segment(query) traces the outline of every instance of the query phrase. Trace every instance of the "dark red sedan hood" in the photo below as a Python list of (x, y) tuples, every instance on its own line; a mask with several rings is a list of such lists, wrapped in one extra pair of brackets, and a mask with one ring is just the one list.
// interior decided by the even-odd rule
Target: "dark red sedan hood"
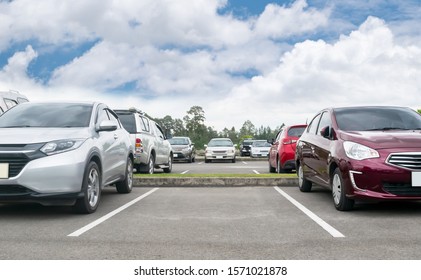
[(345, 132), (339, 130), (338, 137), (343, 140), (351, 141), (362, 144), (375, 149), (400, 148), (421, 148), (421, 130), (388, 130), (384, 131), (352, 131)]

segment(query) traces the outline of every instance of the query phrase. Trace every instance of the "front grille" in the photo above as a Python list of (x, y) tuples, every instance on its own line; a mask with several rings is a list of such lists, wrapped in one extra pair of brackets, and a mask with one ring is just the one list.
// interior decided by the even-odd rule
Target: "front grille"
[(218, 154), (224, 154), (228, 152), (226, 151), (213, 151), (213, 153)]
[(30, 193), (30, 190), (22, 186), (18, 185), (0, 185), (0, 195), (9, 195), (18, 194), (26, 194)]
[(417, 187), (412, 187), (411, 184), (400, 184), (384, 183), (383, 186), (384, 190), (392, 194), (402, 196), (421, 196), (421, 188)]
[(16, 156), (12, 157), (0, 155), (0, 163), (8, 163), (9, 165), (9, 177), (14, 177), (18, 175), (24, 167), (30, 160), (24, 156)]
[(387, 161), (389, 164), (413, 170), (421, 170), (421, 153), (400, 153), (396, 154), (391, 154), (388, 159)]

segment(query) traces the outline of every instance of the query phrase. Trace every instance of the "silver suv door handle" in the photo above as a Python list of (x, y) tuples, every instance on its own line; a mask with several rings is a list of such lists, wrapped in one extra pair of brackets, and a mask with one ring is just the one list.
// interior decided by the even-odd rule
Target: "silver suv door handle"
[(114, 139), (118, 139), (118, 135), (116, 134), (114, 134)]

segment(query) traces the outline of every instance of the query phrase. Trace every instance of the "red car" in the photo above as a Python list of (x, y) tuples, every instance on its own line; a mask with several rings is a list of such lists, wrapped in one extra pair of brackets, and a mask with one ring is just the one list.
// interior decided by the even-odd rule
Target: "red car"
[(296, 154), (296, 163), (300, 190), (304, 192), (310, 192), (313, 183), (332, 189), (333, 201), (336, 209), (344, 211), (352, 209), (356, 200), (421, 200), (421, 116), (415, 111), (408, 108), (383, 106), (381, 107), (362, 107), (332, 108), (323, 110), (315, 116), (297, 143)]
[(280, 130), (276, 136), (276, 138), (269, 142), (272, 144), (269, 153), (269, 171), (272, 173), (291, 172), (295, 167), (295, 155), (296, 143), (299, 138), (304, 131), (307, 125), (296, 125), (284, 127)]

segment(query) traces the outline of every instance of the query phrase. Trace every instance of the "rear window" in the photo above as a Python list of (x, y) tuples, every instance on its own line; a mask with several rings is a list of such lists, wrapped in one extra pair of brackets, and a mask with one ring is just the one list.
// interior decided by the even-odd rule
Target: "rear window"
[(136, 129), (136, 120), (133, 114), (118, 114), (120, 120), (123, 126), (129, 133), (134, 134), (137, 132)]
[(300, 137), (303, 133), (306, 128), (307, 127), (293, 127), (288, 130), (288, 136), (296, 137)]

